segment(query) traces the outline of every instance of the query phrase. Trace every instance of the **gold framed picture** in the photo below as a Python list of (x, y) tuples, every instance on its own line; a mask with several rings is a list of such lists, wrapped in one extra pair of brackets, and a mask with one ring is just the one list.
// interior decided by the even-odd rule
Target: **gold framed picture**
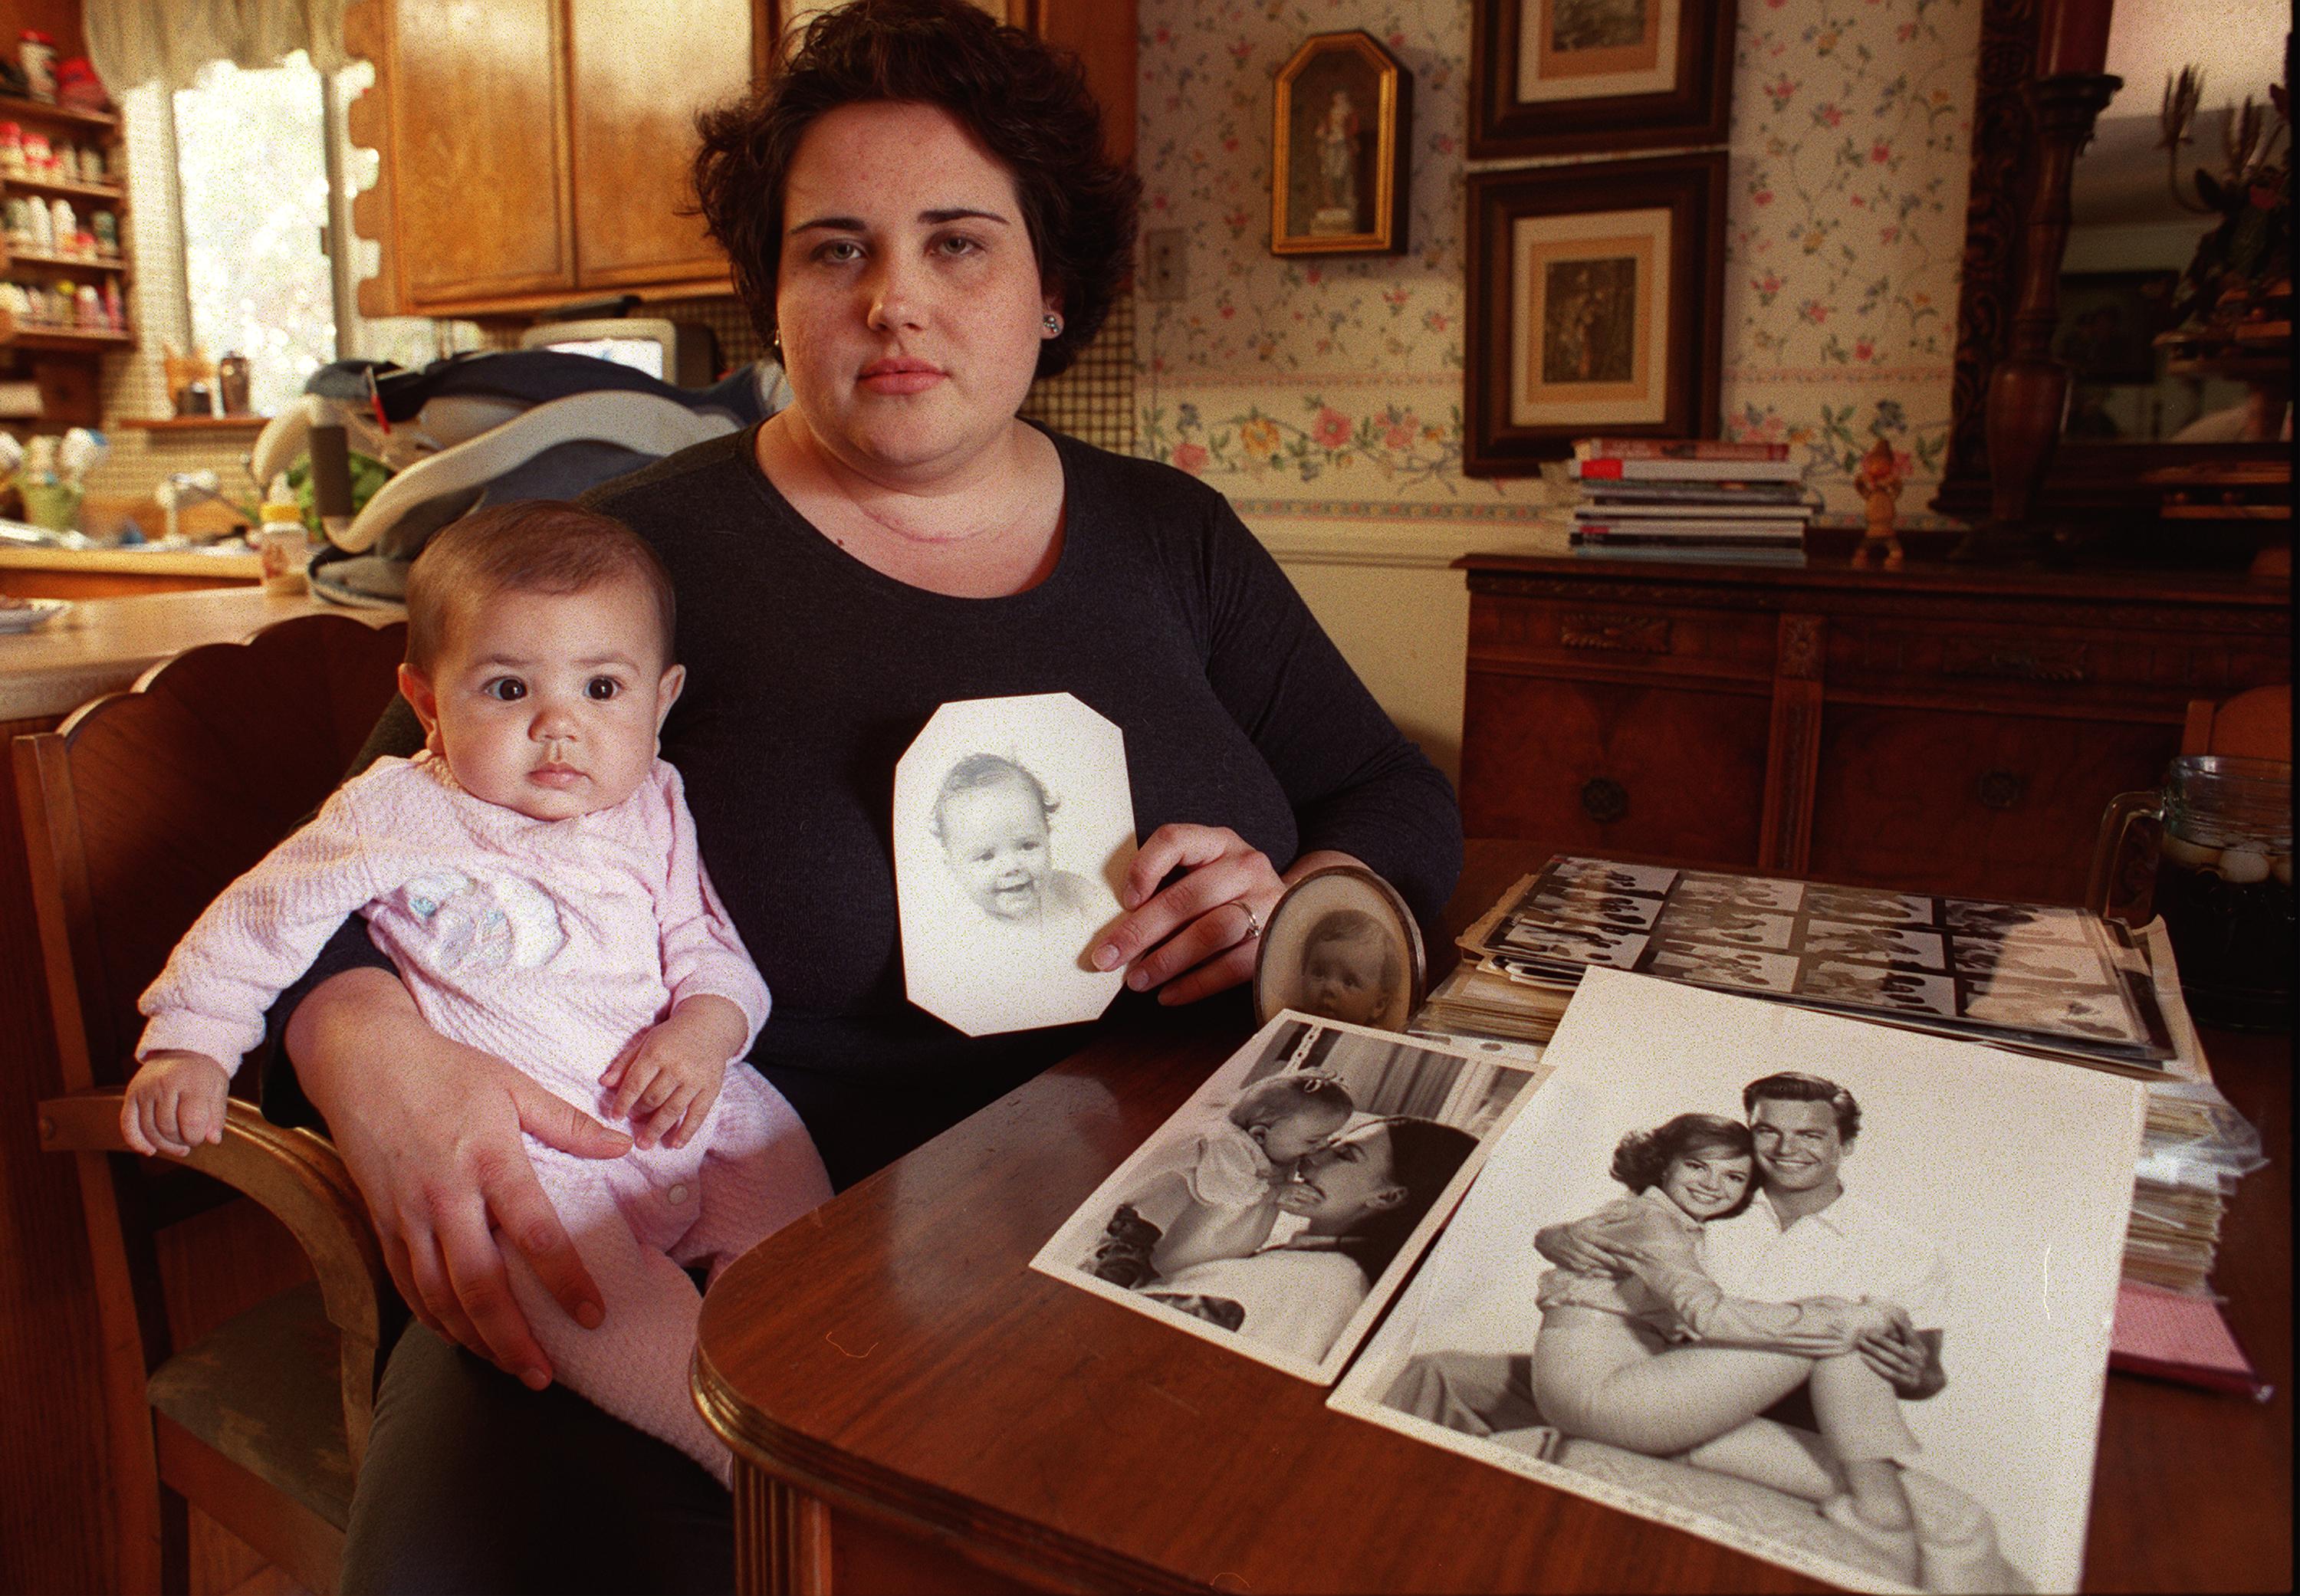
[(1273, 131), (1271, 253), (1279, 254), (1401, 254), (1407, 246), (1406, 214), (1412, 78), (1381, 44), (1362, 30), (1315, 35), (1304, 43), (1276, 77)]
[(1718, 424), (1726, 157), (1714, 154), (1471, 175), (1468, 199), (1472, 244), (1469, 264), (1464, 470), (1474, 475), (1534, 474), (1542, 460), (1564, 457), (1573, 437), (1598, 430), (1619, 436), (1713, 436)]

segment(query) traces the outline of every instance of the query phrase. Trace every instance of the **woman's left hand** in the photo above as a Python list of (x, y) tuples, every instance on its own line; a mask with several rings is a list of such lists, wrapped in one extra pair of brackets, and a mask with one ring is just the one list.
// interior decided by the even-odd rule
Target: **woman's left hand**
[[(1262, 929), (1290, 881), (1327, 865), (1356, 863), (1350, 856), (1329, 851), (1304, 854), (1281, 876), (1265, 855), (1226, 827), (1171, 823), (1154, 832), (1135, 856), (1119, 892), (1126, 914), (1109, 929), (1094, 950), (1093, 963), (1102, 970), (1128, 966), (1127, 985), (1137, 992), (1157, 988), (1162, 1003), (1185, 1004), (1241, 984), (1253, 976)], [(1179, 876), (1161, 889), (1160, 884), (1179, 870)]]

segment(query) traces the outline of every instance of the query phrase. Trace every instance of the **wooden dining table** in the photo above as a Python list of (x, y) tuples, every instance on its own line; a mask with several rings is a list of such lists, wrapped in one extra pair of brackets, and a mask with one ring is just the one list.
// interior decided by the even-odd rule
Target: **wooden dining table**
[[(693, 1374), (698, 1404), (735, 1452), (738, 1583), (748, 1592), (1047, 1590), (1303, 1592), (1739, 1591), (1827, 1588), (1740, 1552), (1329, 1410), (1326, 1391), (1029, 1269), (1028, 1261), (1066, 1218), (1246, 1037), (1251, 1017), (1237, 1005), (1203, 1005), (1108, 1035), (761, 1245), (728, 1270), (705, 1301)], [(2269, 1166), (2246, 1177), (2226, 1218), (2217, 1281), (2235, 1330), (2274, 1394), (2262, 1401), (2114, 1374), (2108, 1378), (2095, 1474), (2084, 1588), (2103, 1591), (2289, 1590), (2293, 1575), (2288, 1036), (2204, 1032), (2204, 1049), (2224, 1093), (2261, 1131)], [(1468, 923), (1539, 859), (1527, 844), (1473, 843), (1447, 928)]]

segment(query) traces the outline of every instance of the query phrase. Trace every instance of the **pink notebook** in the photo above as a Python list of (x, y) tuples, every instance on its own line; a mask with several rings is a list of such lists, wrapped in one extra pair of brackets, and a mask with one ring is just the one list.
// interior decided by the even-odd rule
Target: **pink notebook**
[(2273, 1389), (2262, 1384), (2236, 1340), (2217, 1302), (2127, 1281), (2121, 1286), (2112, 1331), (2109, 1363), (2113, 1370), (2267, 1400)]

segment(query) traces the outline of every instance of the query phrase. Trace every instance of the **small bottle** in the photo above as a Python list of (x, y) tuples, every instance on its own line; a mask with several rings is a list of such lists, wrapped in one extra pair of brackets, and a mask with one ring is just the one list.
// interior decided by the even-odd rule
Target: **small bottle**
[(94, 249), (98, 255), (107, 258), (115, 257), (121, 253), (117, 217), (113, 212), (100, 209), (92, 214), (91, 222)]
[(105, 323), (110, 331), (123, 333), (128, 329), (123, 304), (116, 281), (106, 279), (103, 291), (103, 306)]
[(0, 121), (0, 176), (22, 178), (27, 175), (25, 164), (22, 130), (21, 125), (13, 121)]
[(25, 29), (20, 37), (19, 59), (29, 98), (49, 104), (55, 103), (57, 87), (55, 67), (58, 52), (52, 36), (36, 29)]
[(54, 251), (59, 254), (70, 253), (79, 230), (77, 214), (68, 200), (58, 196), (50, 206)]
[(264, 591), (274, 593), (295, 593), (304, 589), (312, 547), (302, 513), (283, 473), (274, 478), (261, 508), (256, 543), (262, 560)]
[(52, 252), (54, 242), (52, 213), (46, 204), (35, 196), (29, 199), (27, 205), (28, 248), (31, 253), (45, 254)]
[(83, 285), (77, 289), (74, 310), (75, 324), (79, 328), (93, 331), (104, 328), (104, 312), (99, 291), (92, 285)]
[(30, 248), (33, 236), (29, 212), (31, 203), (21, 195), (11, 195), (5, 201), (4, 225), (7, 240), (13, 248)]

